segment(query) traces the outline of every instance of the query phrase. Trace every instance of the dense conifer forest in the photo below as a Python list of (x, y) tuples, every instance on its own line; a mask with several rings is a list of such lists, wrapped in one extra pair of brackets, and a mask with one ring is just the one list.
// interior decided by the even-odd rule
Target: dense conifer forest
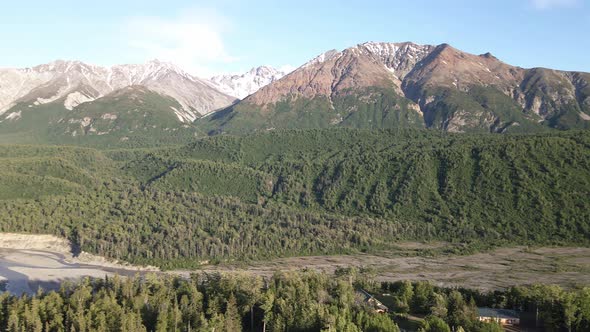
[[(352, 269), (339, 269), (334, 276), (307, 271), (295, 273), (278, 273), (269, 279), (240, 275), (194, 274), (190, 278), (168, 277), (151, 275), (144, 278), (124, 278), (88, 279), (75, 283), (64, 283), (58, 291), (40, 291), (32, 296), (15, 297), (7, 293), (0, 295), (0, 330), (9, 332), (36, 331), (130, 331), (338, 331), (395, 332), (400, 331), (398, 324), (404, 328), (427, 332), (472, 331), (481, 332), (503, 332), (499, 324), (479, 322), (477, 306), (514, 309), (520, 312), (521, 324), (528, 326), (540, 326), (549, 331), (564, 329), (571, 331), (587, 331), (590, 327), (590, 288), (567, 291), (555, 286), (541, 286), (517, 287), (491, 293), (481, 293), (468, 290), (439, 288), (427, 282), (376, 283), (369, 272)], [(385, 313), (377, 312), (374, 303), (367, 301), (366, 289), (387, 305), (389, 310)]]
[(429, 131), (370, 131), (341, 129), (337, 130), (279, 131), (241, 137), (220, 136), (197, 140), (188, 145), (154, 149), (103, 150), (62, 146), (0, 146), (0, 189), (0, 231), (48, 233), (68, 238), (83, 250), (136, 263), (157, 265), (164, 268), (193, 267), (204, 261), (242, 260), (301, 255), (365, 252), (386, 250), (400, 240), (443, 240), (461, 244), (457, 250), (467, 252), (495, 246), (520, 244), (543, 245), (587, 245), (590, 237), (590, 133), (574, 131), (524, 135), (468, 135), (440, 134)]

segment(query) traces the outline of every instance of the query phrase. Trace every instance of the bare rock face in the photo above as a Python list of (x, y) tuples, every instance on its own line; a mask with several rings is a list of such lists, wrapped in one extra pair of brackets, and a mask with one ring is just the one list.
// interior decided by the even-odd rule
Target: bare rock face
[(155, 60), (141, 65), (119, 65), (108, 68), (90, 65), (77, 61), (57, 61), (31, 68), (19, 69), (0, 69), (0, 115), (20, 103), (38, 105), (50, 103), (58, 101), (62, 102), (65, 108), (71, 110), (82, 103), (91, 102), (112, 92), (130, 86), (143, 86), (155, 92), (174, 98), (181, 106), (184, 114), (183, 121), (190, 122), (201, 116), (232, 104), (236, 99), (215, 89), (209, 82), (190, 75), (174, 65)]
[(525, 73), (524, 69), (508, 65), (500, 61), (489, 53), (478, 56), (460, 51), (446, 44), (437, 47), (417, 66), (413, 69), (404, 82), (406, 87), (422, 88), (431, 87), (443, 87), (461, 90), (467, 90), (472, 86), (476, 85), (485, 86), (493, 86), (508, 94), (512, 89), (517, 88), (524, 77)]
[(406, 43), (364, 43), (340, 52), (332, 50), (318, 56), (283, 78), (261, 89), (256, 93), (245, 100), (251, 103), (261, 105), (275, 103), (289, 97), (302, 97), (311, 99), (319, 95), (332, 97), (336, 94), (341, 94), (350, 89), (378, 86), (392, 88), (400, 88), (403, 77), (424, 57), (428, 54), (432, 47)]
[[(574, 82), (574, 77), (576, 74), (541, 68), (536, 68), (528, 71), (522, 83), (523, 89), (522, 93), (525, 101), (524, 108), (525, 111), (539, 116), (542, 118), (546, 118), (568, 105), (577, 103), (577, 98), (579, 90)], [(582, 101), (581, 106), (584, 106)]]

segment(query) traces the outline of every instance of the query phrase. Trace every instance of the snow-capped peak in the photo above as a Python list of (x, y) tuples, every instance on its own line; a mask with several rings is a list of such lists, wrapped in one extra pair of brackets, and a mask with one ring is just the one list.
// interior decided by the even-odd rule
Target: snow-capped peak
[(182, 69), (175, 64), (154, 59), (143, 64), (133, 64), (117, 65), (106, 69), (111, 73), (111, 78), (116, 79), (118, 75), (123, 77), (127, 80), (129, 85), (140, 85), (148, 81), (157, 80), (171, 73), (173, 73), (191, 81), (197, 81), (198, 79)]
[(342, 53), (334, 49), (333, 49), (319, 55), (313, 59), (303, 65), (302, 68), (305, 68), (313, 65), (322, 63), (335, 57), (340, 55)]
[(359, 45), (359, 47), (366, 49), (369, 52), (377, 56), (382, 57), (388, 57), (395, 56), (400, 48), (400, 44), (390, 43), (367, 42)]
[(241, 74), (225, 75), (220, 75), (210, 78), (210, 81), (215, 88), (229, 95), (242, 99), (254, 93), (263, 87), (279, 79), (285, 75), (285, 73), (270, 66), (259, 66), (251, 69), (245, 73)]
[(178, 74), (184, 77), (189, 79), (194, 80), (194, 77), (184, 70), (175, 64), (154, 59), (150, 61), (145, 65), (148, 71), (157, 72), (173, 72)]
[(355, 49), (357, 49), (361, 52), (375, 58), (380, 62), (391, 72), (397, 77), (401, 79), (410, 71), (413, 66), (429, 54), (434, 48), (434, 46), (428, 45), (420, 45), (409, 42), (397, 43), (375, 42), (366, 42), (356, 46)]

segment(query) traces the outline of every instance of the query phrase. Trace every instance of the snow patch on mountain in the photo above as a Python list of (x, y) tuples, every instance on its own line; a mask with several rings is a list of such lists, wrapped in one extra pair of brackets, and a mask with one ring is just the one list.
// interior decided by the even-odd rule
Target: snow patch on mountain
[(20, 111), (16, 111), (18, 112), (13, 112), (9, 114), (4, 118), (7, 120), (17, 120), (21, 118), (22, 112)]
[(75, 91), (75, 92), (68, 94), (64, 102), (64, 104), (65, 108), (71, 111), (72, 110), (77, 106), (83, 103), (88, 102), (95, 100), (95, 98), (91, 97), (88, 96), (78, 91)]
[(313, 65), (319, 64), (336, 57), (341, 55), (342, 53), (334, 49), (333, 49), (319, 55), (313, 59), (301, 66), (301, 68), (305, 68), (309, 67)]
[(430, 45), (420, 45), (409, 42), (401, 43), (367, 42), (356, 46), (364, 53), (372, 56), (385, 65), (385, 67), (399, 79), (403, 79), (413, 68), (417, 63), (421, 61), (434, 50), (434, 46)]
[(179, 120), (179, 121), (184, 122), (192, 122), (196, 120), (196, 118), (192, 113), (186, 112), (184, 110), (176, 108), (177, 107), (170, 106), (171, 110), (173, 110), (173, 111)]
[(287, 73), (268, 66), (260, 66), (262, 67), (253, 68), (246, 73), (235, 75), (221, 75), (210, 78), (210, 81), (214, 87), (226, 94), (242, 99), (254, 93), (263, 87), (283, 77)]
[(109, 120), (112, 121), (117, 119), (119, 117), (116, 114), (106, 113), (101, 116), (101, 119), (105, 120)]

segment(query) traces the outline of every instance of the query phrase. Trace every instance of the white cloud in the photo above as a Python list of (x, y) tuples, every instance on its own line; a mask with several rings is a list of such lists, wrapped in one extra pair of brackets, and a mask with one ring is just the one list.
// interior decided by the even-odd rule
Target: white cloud
[(534, 8), (538, 9), (539, 10), (545, 10), (557, 8), (570, 8), (580, 4), (580, 0), (530, 0)]
[(225, 18), (213, 11), (192, 9), (174, 18), (146, 17), (136, 17), (128, 19), (124, 27), (130, 46), (141, 52), (144, 60), (157, 59), (174, 63), (193, 73), (206, 77), (210, 74), (212, 66), (235, 61), (236, 59), (227, 53), (223, 40), (223, 34), (229, 28), (229, 23)]

